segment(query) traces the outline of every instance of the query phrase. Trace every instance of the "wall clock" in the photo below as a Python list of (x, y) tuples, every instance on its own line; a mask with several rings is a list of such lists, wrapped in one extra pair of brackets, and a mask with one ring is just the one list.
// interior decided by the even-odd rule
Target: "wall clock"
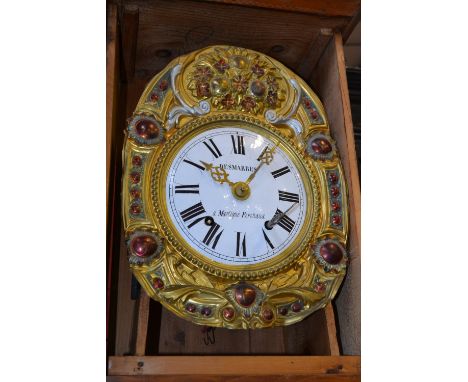
[(198, 324), (230, 328), (258, 328), (292, 324), (323, 307), (334, 297), (344, 277), (348, 258), (346, 250), (348, 222), (347, 189), (335, 143), (330, 135), (326, 114), (320, 101), (304, 81), (274, 59), (257, 52), (236, 47), (212, 46), (175, 59), (147, 85), (128, 124), (124, 146), (123, 215), (130, 267), (147, 294), (177, 315)]

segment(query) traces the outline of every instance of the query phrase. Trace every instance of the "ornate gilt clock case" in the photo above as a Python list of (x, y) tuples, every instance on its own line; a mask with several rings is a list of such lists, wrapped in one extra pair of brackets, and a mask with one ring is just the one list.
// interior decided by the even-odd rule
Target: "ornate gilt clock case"
[(260, 53), (236, 47), (212, 46), (175, 59), (147, 85), (128, 124), (123, 154), (124, 167), (122, 201), (129, 262), (133, 273), (148, 295), (177, 315), (198, 324), (230, 328), (259, 328), (293, 324), (326, 305), (335, 295), (344, 277), (348, 258), (346, 251), (348, 223), (347, 189), (335, 143), (330, 135), (326, 114), (320, 101), (305, 82), (277, 61)]

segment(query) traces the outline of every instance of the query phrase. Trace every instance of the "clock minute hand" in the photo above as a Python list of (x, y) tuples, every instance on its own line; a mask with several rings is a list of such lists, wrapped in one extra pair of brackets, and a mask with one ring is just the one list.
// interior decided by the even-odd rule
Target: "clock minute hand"
[(277, 214), (274, 215), (271, 220), (267, 221), (266, 224), (265, 223), (267, 229), (272, 229), (275, 225), (279, 223), (279, 221), (298, 203), (293, 203), (287, 210), (281, 213)]
[(271, 149), (267, 146), (263, 151), (258, 158), (261, 162), (250, 175), (246, 181), (244, 183), (248, 184), (253, 180), (255, 176), (258, 171), (265, 163), (269, 165), (272, 161), (273, 159), (273, 155), (278, 144), (277, 144)]
[(262, 161), (250, 175), (247, 179), (245, 183), (248, 184), (253, 180), (255, 176), (258, 171), (262, 166), (265, 162)]
[(207, 171), (209, 171), (211, 176), (213, 180), (221, 184), (225, 183), (226, 182), (231, 186), (235, 185), (228, 179), (229, 175), (226, 170), (222, 168), (219, 166), (213, 166), (213, 164), (204, 162), (205, 161), (200, 161), (203, 165)]

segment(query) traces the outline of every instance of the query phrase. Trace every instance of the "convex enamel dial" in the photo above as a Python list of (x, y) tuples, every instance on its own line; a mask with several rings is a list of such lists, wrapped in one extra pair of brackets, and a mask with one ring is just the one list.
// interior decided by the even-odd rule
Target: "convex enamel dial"
[(300, 78), (276, 61), (260, 53), (236, 47), (214, 46), (175, 59), (148, 84), (128, 125), (124, 147), (123, 214), (130, 267), (146, 293), (177, 315), (198, 324), (234, 328), (256, 328), (293, 324), (326, 305), (336, 293), (344, 277), (348, 256), (346, 250), (348, 219), (345, 179), (335, 144), (330, 134), (326, 115), (320, 100)]
[[(167, 203), (171, 219), (185, 241), (207, 258), (225, 264), (239, 265), (260, 263), (281, 253), (297, 236), (304, 222), (307, 206), (306, 190), (297, 167), (284, 151), (273, 142), (259, 134), (244, 128), (233, 127), (213, 128), (198, 135), (189, 141), (177, 154), (169, 170), (166, 191)], [(274, 217), (287, 211), (275, 224), (271, 221)], [(242, 190), (249, 193), (247, 198), (242, 197)]]

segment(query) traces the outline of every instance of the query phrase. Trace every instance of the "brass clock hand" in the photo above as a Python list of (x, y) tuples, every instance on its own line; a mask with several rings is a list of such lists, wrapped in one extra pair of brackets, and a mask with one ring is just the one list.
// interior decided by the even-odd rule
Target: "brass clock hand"
[(289, 211), (291, 211), (294, 206), (296, 206), (297, 203), (293, 203), (287, 210), (281, 213), (277, 214), (274, 215), (271, 220), (270, 220), (265, 223), (265, 227), (270, 230), (271, 229), (282, 220), (284, 216), (286, 216)]
[(263, 162), (262, 161), (250, 175), (247, 179), (245, 183), (248, 184), (253, 180), (255, 176), (258, 171), (262, 166), (265, 163)]
[(204, 162), (205, 161), (200, 161), (204, 166), (207, 171), (209, 171), (211, 176), (213, 180), (221, 184), (225, 183), (225, 182), (229, 184), (231, 187), (235, 184), (228, 179), (229, 175), (226, 170), (222, 168), (219, 166), (213, 166), (213, 164)]
[(253, 180), (256, 174), (261, 167), (265, 164), (269, 165), (273, 160), (273, 155), (275, 151), (278, 146), (278, 144), (277, 144), (271, 149), (267, 146), (263, 151), (258, 158), (261, 162), (256, 168), (250, 175), (246, 181), (245, 183), (248, 184)]

